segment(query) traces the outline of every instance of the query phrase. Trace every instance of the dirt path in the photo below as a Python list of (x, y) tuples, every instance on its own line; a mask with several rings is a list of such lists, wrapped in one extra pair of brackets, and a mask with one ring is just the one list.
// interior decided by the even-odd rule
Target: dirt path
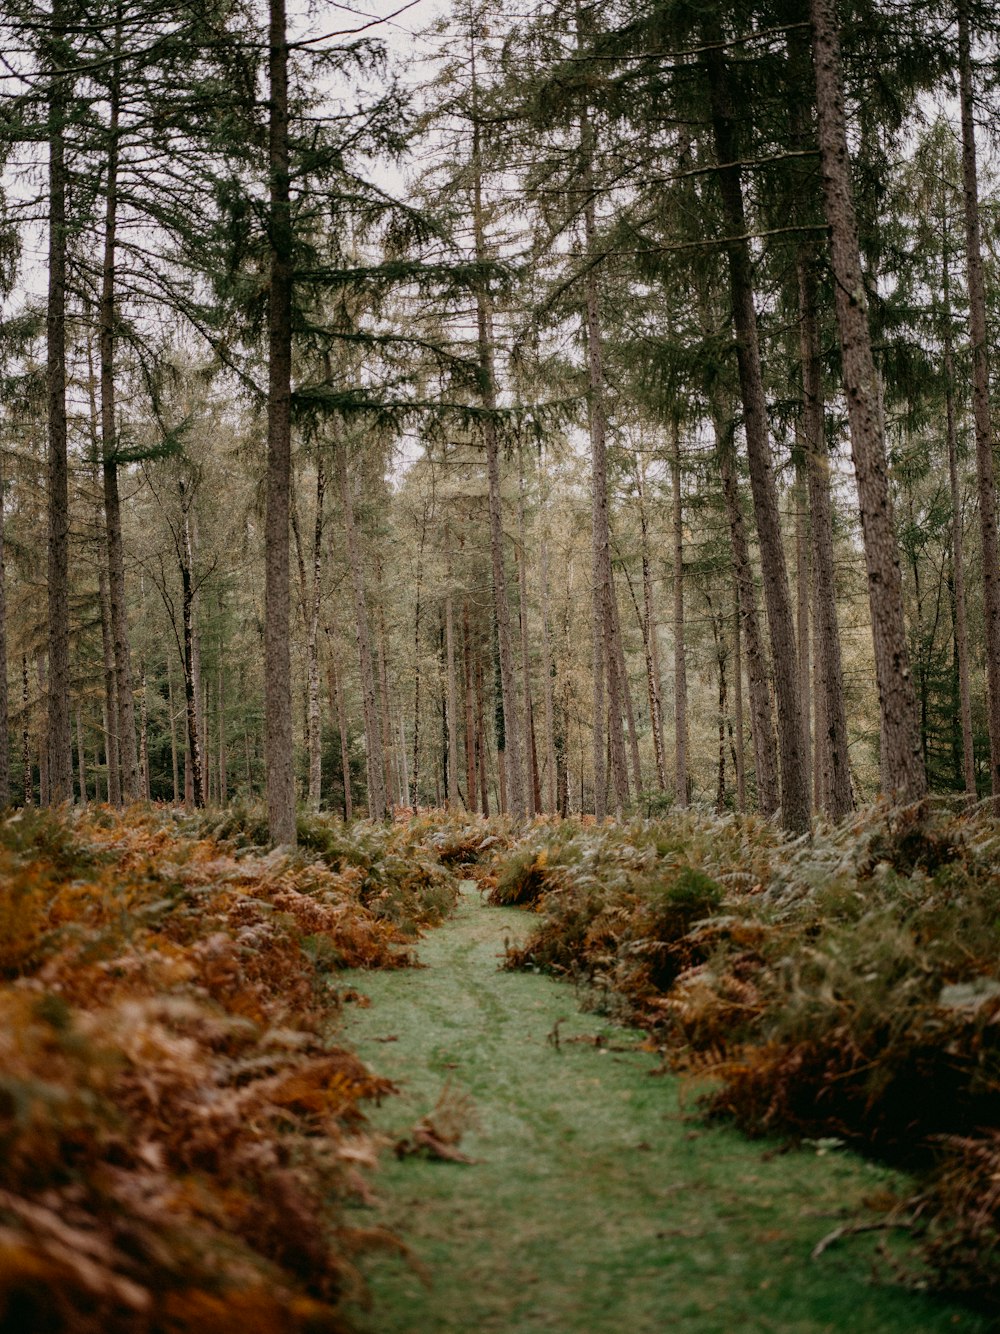
[[(549, 1330), (593, 1334), (661, 1334), (665, 1329), (711, 1334), (732, 1331), (985, 1331), (988, 1325), (966, 1312), (869, 1280), (873, 1239), (853, 1238), (812, 1262), (809, 1250), (848, 1211), (892, 1183), (892, 1174), (827, 1145), (778, 1155), (725, 1129), (706, 1129), (680, 1107), (677, 1081), (648, 1075), (656, 1059), (633, 1049), (639, 1035), (610, 1027), (595, 1015), (579, 1015), (573, 989), (544, 977), (499, 972), (504, 937), (522, 939), (531, 921), (522, 911), (486, 909), (469, 881), (455, 916), (421, 943), (422, 970), (354, 975), (349, 980), (373, 1000), (349, 1018), (346, 1035), (365, 1059), (403, 1085), (402, 1096), (387, 1100), (374, 1120), (396, 1140), (435, 1104), (445, 1084), (474, 1100), (477, 1123), (461, 1142), (475, 1165), (387, 1157), (377, 1184), (381, 1206), (359, 1212), (358, 1222), (385, 1222), (406, 1237), (434, 1280), (428, 1288), (397, 1258), (378, 1259), (367, 1266), (375, 1305), (361, 1326), (375, 1334)], [(572, 1039), (601, 1036), (604, 1047)], [(548, 1038), (559, 1020), (559, 1047)]]

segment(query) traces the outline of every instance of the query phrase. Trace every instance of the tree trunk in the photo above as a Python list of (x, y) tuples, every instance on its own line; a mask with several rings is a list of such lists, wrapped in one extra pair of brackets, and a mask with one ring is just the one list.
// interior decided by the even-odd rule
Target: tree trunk
[[(722, 50), (716, 45), (704, 55), (710, 85), (712, 125), (725, 227), (730, 237), (727, 246), (733, 321), (749, 466), (750, 485), (761, 556), (764, 594), (771, 645), (777, 713), (783, 827), (795, 834), (809, 828), (811, 785), (802, 745), (802, 721), (794, 624), (768, 433), (767, 411), (760, 357), (751, 256), (748, 242), (735, 116), (729, 96), (730, 77)], [(712, 41), (716, 35), (706, 23), (706, 37)]]
[(457, 810), (460, 804), (458, 775), (459, 771), (458, 704), (457, 676), (455, 654), (454, 613), (452, 581), (452, 567), (449, 530), (445, 527), (445, 542), (448, 549), (446, 580), (445, 609), (446, 692), (446, 730), (447, 740), (446, 749), (449, 805)]
[(820, 151), (826, 218), (828, 223), (844, 381), (864, 543), (881, 720), (881, 754), (886, 796), (895, 803), (921, 800), (926, 793), (926, 777), (921, 760), (914, 691), (908, 658), (898, 548), (893, 526), (887, 462), (867, 313), (867, 300), (862, 273), (848, 153), (839, 39), (833, 0), (810, 0)]
[(718, 744), (716, 812), (720, 814), (725, 810), (727, 796), (726, 783), (726, 726), (727, 704), (726, 651), (724, 629), (724, 617), (716, 617), (711, 600), (706, 594), (712, 626), (718, 673), (718, 715), (717, 724)]
[(0, 810), (7, 808), (11, 803), (10, 766), (11, 751), (10, 746), (7, 641), (7, 624), (4, 513), (4, 479), (0, 468)]
[[(495, 414), (497, 402), (489, 295), (484, 283), (476, 286), (477, 339), (482, 403), (488, 412), (482, 425), (487, 458), (488, 495), (493, 602), (498, 654), (499, 705), (496, 713), (498, 761), (504, 798), (501, 804), (516, 819), (523, 819), (527, 811), (524, 766), (518, 733), (514, 660), (510, 620), (510, 610), (504, 565), (504, 547), (499, 449)], [(473, 229), (476, 264), (482, 266), (488, 261), (482, 197), (481, 133), (478, 112), (478, 89), (473, 48), (472, 63), (473, 107)]]
[(643, 788), (641, 763), (636, 722), (627, 670), (617, 597), (613, 596), (612, 615), (613, 642), (616, 655), (616, 669), (624, 711), (629, 744), (629, 756), (631, 764), (633, 786), (637, 799), (641, 793)]
[(547, 538), (543, 537), (540, 546), (541, 609), (542, 617), (542, 662), (546, 785), (545, 810), (554, 813), (557, 809), (557, 770), (555, 753), (554, 686), (555, 666), (552, 653), (549, 592), (548, 551)]
[(179, 763), (176, 733), (176, 719), (172, 678), (172, 674), (170, 670), (170, 661), (168, 656), (167, 666), (168, 704), (170, 728), (171, 753), (173, 788), (173, 801), (176, 806), (180, 803), (181, 795), (179, 776)]
[(355, 633), (361, 681), (366, 749), (366, 765), (369, 817), (376, 821), (386, 820), (387, 808), (382, 740), (368, 610), (348, 472), (346, 444), (338, 440), (335, 450), (335, 463), (339, 485), (349, 564), (351, 572), (355, 611)]
[(474, 713), (472, 650), (468, 598), (463, 598), (463, 655), (464, 677), (465, 729), (467, 803), (469, 810), (475, 812), (477, 804), (477, 773)]
[(270, 840), (277, 845), (295, 845), (296, 836), (290, 637), (289, 545), (291, 465), (291, 411), (293, 242), (290, 197), (288, 114), (288, 51), (284, 0), (269, 0), (269, 235), (267, 456), (265, 534), (265, 725), (266, 795)]
[(815, 648), (823, 699), (817, 698), (815, 744), (822, 757), (826, 811), (835, 822), (844, 818), (853, 808), (850, 775), (841, 649), (836, 599), (832, 505), (829, 456), (826, 443), (815, 273), (809, 255), (800, 252), (797, 259), (799, 302), (800, 353), (803, 389), (801, 429), (806, 458), (815, 591), (817, 632)]
[(675, 802), (680, 808), (688, 804), (688, 743), (686, 653), (684, 618), (683, 530), (679, 429), (676, 421), (673, 426), (673, 448), (670, 464), (671, 468), (673, 533), (674, 690), (675, 761), (674, 768)]
[[(224, 806), (228, 800), (228, 761), (226, 727), (225, 696), (222, 643), (220, 633), (219, 654), (217, 669), (218, 738), (218, 793), (220, 804)], [(145, 769), (148, 775), (148, 762)], [(145, 722), (143, 732), (145, 737)]]
[(329, 650), (328, 682), (331, 707), (337, 719), (341, 758), (341, 772), (344, 795), (344, 821), (350, 821), (353, 817), (353, 805), (351, 787), (351, 774), (347, 718), (342, 686), (337, 668), (337, 655), (335, 635), (335, 627), (331, 624), (326, 627)]
[[(43, 807), (49, 805), (50, 797), (49, 775), (50, 771), (47, 736), (40, 734), (38, 740), (39, 796), (39, 805)], [(47, 677), (45, 656), (41, 650), (36, 653), (36, 670), (39, 699), (47, 699)], [(108, 728), (105, 724), (105, 735), (108, 736)]]
[(640, 623), (643, 637), (651, 720), (658, 788), (662, 792), (666, 791), (666, 763), (663, 728), (662, 694), (659, 669), (658, 633), (653, 594), (648, 529), (648, 515), (646, 501), (644, 467), (641, 463), (637, 466), (638, 504), (641, 538), (641, 554), (643, 589), (643, 609)]
[(985, 278), (981, 250), (981, 234), (975, 130), (975, 113), (968, 0), (958, 0), (959, 76), (961, 107), (963, 180), (974, 422), (982, 555), (991, 786), (995, 812), (1000, 813), (1000, 545), (997, 532), (997, 504), (990, 400)]
[(149, 752), (148, 739), (148, 686), (145, 665), (140, 663), (140, 735), (139, 754), (140, 776), (140, 793), (142, 800), (150, 801)]
[(734, 581), (733, 589), (734, 607), (733, 647), (734, 655), (734, 719), (735, 725), (734, 760), (737, 788), (737, 804), (740, 814), (745, 813), (747, 808), (745, 770), (744, 734), (745, 728), (743, 686), (742, 641), (739, 588)]
[(527, 813), (533, 818), (538, 812), (537, 789), (537, 766), (534, 752), (529, 634), (527, 595), (528, 585), (526, 551), (525, 489), (523, 450), (519, 441), (518, 449), (517, 552), (517, 558), (523, 703), (523, 722), (524, 746), (528, 775), (526, 787)]
[[(601, 322), (597, 279), (595, 269), (589, 266), (585, 283), (585, 309), (589, 397), (589, 418), (591, 450), (593, 615), (594, 637), (593, 663), (595, 814), (601, 820), (607, 812), (607, 770), (605, 760), (605, 722), (606, 718), (616, 805), (619, 814), (628, 801), (627, 777), (622, 719), (622, 690), (615, 637), (607, 478), (606, 413)], [(585, 175), (585, 242), (588, 253), (596, 249), (596, 221), (588, 171)], [(585, 111), (582, 120), (582, 145), (588, 161), (592, 149), (590, 124)], [(608, 687), (605, 706), (605, 681)]]
[(70, 702), (69, 557), (69, 509), (66, 394), (66, 264), (67, 254), (66, 171), (64, 129), (67, 112), (66, 75), (62, 73), (60, 47), (65, 37), (65, 16), (62, 0), (54, 0), (51, 18), (52, 56), (48, 101), (49, 205), (47, 324), (48, 457), (47, 466), (48, 554), (47, 566), (48, 644), (48, 701), (46, 750), (49, 770), (46, 800), (56, 804), (73, 801)]
[(482, 662), (481, 643), (477, 643), (475, 657), (475, 692), (477, 756), (480, 790), (480, 807), (484, 816), (489, 816), (488, 760), (485, 721), (484, 690), (484, 676)]
[(795, 519), (796, 644), (799, 673), (799, 689), (802, 718), (802, 745), (811, 806), (812, 737), (811, 718), (811, 653), (810, 649), (811, 579), (810, 540), (806, 470), (807, 466), (802, 443), (803, 429), (800, 412), (796, 427), (798, 438), (796, 452), (794, 493)]
[(953, 605), (955, 653), (958, 682), (960, 731), (962, 744), (962, 775), (966, 792), (973, 801), (977, 795), (972, 719), (967, 613), (964, 564), (962, 506), (958, 470), (958, 444), (956, 422), (948, 257), (945, 249), (943, 278), (944, 362), (946, 405), (946, 428), (951, 506), (951, 545), (953, 580)]
[(79, 796), (82, 805), (88, 805), (88, 794), (86, 772), (86, 763), (82, 717), (82, 711), (78, 704), (76, 711), (77, 752)]
[(313, 810), (319, 810), (321, 798), (322, 774), (322, 732), (320, 708), (319, 634), (321, 596), (323, 509), (326, 480), (322, 457), (317, 462), (314, 535), (312, 558), (312, 580), (307, 629), (309, 802)]
[(105, 718), (108, 803), (116, 808), (122, 804), (122, 795), (120, 781), (119, 758), (116, 678), (112, 628), (107, 579), (104, 567), (100, 563), (98, 574), (98, 586), (101, 617), (103, 657), (105, 688)]
[(26, 654), (22, 654), (21, 666), (22, 670), (22, 708), (23, 718), (22, 733), (23, 803), (26, 807), (32, 806), (34, 786), (30, 728), (31, 714), (30, 688), (28, 658)]
[(109, 96), (108, 151), (106, 165), (105, 228), (99, 320), (101, 408), (101, 448), (111, 619), (115, 666), (117, 737), (122, 798), (127, 802), (141, 797), (136, 744), (118, 472), (114, 366), (116, 313), (115, 301), (119, 147), (121, 4), (117, 5)]
[(189, 515), (185, 505), (182, 521), (183, 528), (181, 569), (182, 595), (182, 638), (187, 750), (185, 786), (189, 790), (190, 800), (197, 809), (205, 806), (200, 708), (200, 686), (197, 656), (195, 619), (194, 615), (195, 589)]

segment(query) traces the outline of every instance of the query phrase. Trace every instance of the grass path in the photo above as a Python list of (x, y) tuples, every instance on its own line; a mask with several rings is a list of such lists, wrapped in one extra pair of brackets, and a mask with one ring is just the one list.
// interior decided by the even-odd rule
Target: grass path
[[(433, 1279), (429, 1287), (395, 1257), (367, 1263), (375, 1307), (359, 1321), (372, 1334), (474, 1334), (543, 1330), (585, 1334), (722, 1334), (734, 1331), (986, 1331), (980, 1318), (912, 1292), (870, 1283), (872, 1238), (850, 1238), (813, 1263), (809, 1250), (842, 1216), (893, 1182), (892, 1174), (843, 1152), (812, 1149), (778, 1155), (727, 1130), (701, 1126), (681, 1104), (676, 1080), (649, 1076), (655, 1057), (608, 1047), (635, 1045), (639, 1035), (611, 1027), (594, 1015), (578, 1014), (572, 989), (545, 977), (499, 972), (504, 937), (522, 939), (531, 921), (522, 911), (486, 909), (469, 881), (455, 915), (420, 944), (421, 970), (353, 975), (350, 979), (373, 1003), (351, 1013), (346, 1034), (364, 1059), (403, 1087), (373, 1115), (377, 1125), (397, 1140), (434, 1106), (445, 1084), (475, 1100), (476, 1124), (461, 1142), (474, 1166), (387, 1155), (377, 1181), (380, 1206), (358, 1211), (358, 1223), (384, 1222), (402, 1234)], [(601, 1034), (608, 1046), (570, 1040)], [(560, 1019), (558, 1048), (547, 1038)]]

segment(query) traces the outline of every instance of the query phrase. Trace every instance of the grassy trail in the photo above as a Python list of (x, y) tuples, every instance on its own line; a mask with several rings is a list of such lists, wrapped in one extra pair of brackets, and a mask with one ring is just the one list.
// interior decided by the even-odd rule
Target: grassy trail
[[(611, 1027), (595, 1015), (578, 1014), (573, 990), (546, 977), (498, 972), (504, 939), (521, 940), (531, 924), (527, 913), (481, 907), (478, 891), (467, 881), (456, 914), (420, 944), (421, 970), (353, 975), (349, 980), (373, 1000), (350, 1016), (346, 1035), (370, 1065), (400, 1082), (403, 1095), (388, 1099), (373, 1119), (396, 1140), (434, 1106), (445, 1084), (474, 1100), (477, 1120), (461, 1143), (475, 1165), (386, 1156), (377, 1184), (381, 1205), (359, 1212), (358, 1223), (384, 1222), (404, 1235), (432, 1278), (429, 1288), (400, 1260), (388, 1257), (367, 1263), (375, 1308), (359, 1322), (374, 1334), (458, 1334), (547, 1330), (570, 1334), (659, 1334), (666, 1329), (702, 1334), (745, 1331), (986, 1331), (988, 1324), (972, 1314), (901, 1289), (870, 1284), (872, 1238), (849, 1238), (812, 1262), (811, 1247), (867, 1198), (894, 1184), (892, 1174), (840, 1151), (808, 1150), (778, 1155), (727, 1130), (701, 1127), (681, 1105), (677, 1080), (648, 1076), (656, 1058), (633, 1049), (639, 1035)], [(601, 1034), (607, 1046), (572, 1040)], [(558, 1048), (548, 1037), (560, 1019)]]

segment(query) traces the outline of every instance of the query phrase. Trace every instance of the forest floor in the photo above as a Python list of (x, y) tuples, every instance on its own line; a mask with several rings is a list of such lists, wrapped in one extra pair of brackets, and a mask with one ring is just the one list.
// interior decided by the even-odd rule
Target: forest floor
[(385, 1224), (410, 1244), (413, 1263), (389, 1255), (364, 1261), (373, 1307), (355, 1317), (361, 1329), (380, 1334), (551, 1330), (643, 1334), (668, 1328), (699, 1334), (733, 1331), (987, 1331), (988, 1319), (897, 1284), (871, 1235), (845, 1237), (813, 1261), (811, 1251), (821, 1239), (879, 1197), (900, 1189), (900, 1176), (822, 1140), (792, 1152), (698, 1120), (695, 1091), (672, 1076), (653, 1075), (658, 1057), (642, 1048), (642, 1034), (610, 1026), (594, 1013), (580, 1013), (572, 988), (543, 975), (499, 971), (505, 943), (521, 944), (532, 927), (533, 913), (484, 906), (474, 882), (464, 882), (458, 908), (444, 925), (427, 934), (418, 948), (422, 969), (341, 975), (373, 1002), (353, 1010), (344, 1034), (364, 1061), (399, 1083), (402, 1092), (371, 1113), (374, 1124), (392, 1143), (408, 1140), (427, 1115), (447, 1139), (449, 1118), (467, 1122), (460, 1146), (472, 1163), (387, 1153), (376, 1183), (377, 1206), (349, 1206), (351, 1221)]

